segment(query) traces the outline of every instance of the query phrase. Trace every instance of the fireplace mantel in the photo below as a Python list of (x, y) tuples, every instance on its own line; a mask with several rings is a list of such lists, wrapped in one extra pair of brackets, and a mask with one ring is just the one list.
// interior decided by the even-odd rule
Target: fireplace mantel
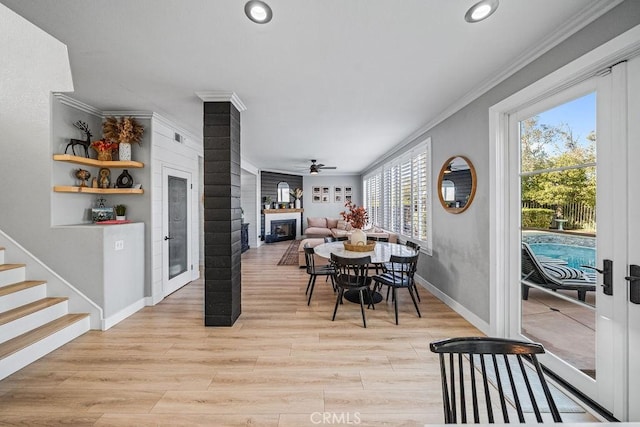
[(290, 213), (303, 213), (305, 209), (291, 209), (287, 208), (285, 209), (266, 209), (262, 210), (263, 215), (264, 214), (271, 214)]

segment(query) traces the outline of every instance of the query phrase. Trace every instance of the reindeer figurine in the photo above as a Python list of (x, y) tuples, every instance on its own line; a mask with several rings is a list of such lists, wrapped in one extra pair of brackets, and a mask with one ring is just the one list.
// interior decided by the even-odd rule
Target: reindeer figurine
[(74, 126), (79, 129), (86, 134), (86, 140), (70, 139), (65, 149), (65, 155), (69, 147), (71, 146), (73, 155), (76, 155), (75, 150), (75, 145), (81, 145), (84, 149), (86, 158), (89, 158), (89, 153), (88, 149), (91, 143), (92, 134), (89, 128), (87, 123), (81, 121), (77, 121)]

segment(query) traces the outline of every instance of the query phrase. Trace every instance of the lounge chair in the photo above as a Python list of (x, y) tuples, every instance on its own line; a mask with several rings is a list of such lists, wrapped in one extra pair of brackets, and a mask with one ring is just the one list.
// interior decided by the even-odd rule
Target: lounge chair
[(530, 248), (528, 244), (522, 242), (522, 298), (527, 301), (529, 288), (528, 283), (535, 284), (555, 291), (559, 289), (566, 290), (577, 290), (579, 301), (585, 301), (587, 291), (595, 291), (596, 279), (595, 275), (589, 274), (582, 271), (565, 265), (541, 262)]

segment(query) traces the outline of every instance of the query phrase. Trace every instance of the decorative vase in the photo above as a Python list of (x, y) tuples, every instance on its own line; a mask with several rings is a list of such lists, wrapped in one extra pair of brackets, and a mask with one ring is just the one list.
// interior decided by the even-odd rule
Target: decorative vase
[(301, 203), (300, 199), (296, 199), (295, 202), (295, 209), (300, 209), (301, 207)]
[(366, 245), (367, 237), (365, 233), (360, 229), (357, 228), (352, 231), (350, 241), (352, 245)]
[(131, 143), (125, 142), (121, 142), (118, 144), (119, 156), (119, 160), (124, 161), (130, 161), (131, 159)]
[(111, 161), (112, 159), (112, 154), (111, 150), (98, 150), (97, 153), (97, 159), (101, 161)]
[(120, 220), (126, 220), (126, 215), (121, 215), (123, 216), (117, 215), (116, 216), (116, 220), (122, 221)]
[(128, 172), (128, 170), (124, 169), (122, 173), (118, 176), (116, 183), (116, 187), (119, 188), (131, 188), (133, 185), (133, 180), (131, 176)]

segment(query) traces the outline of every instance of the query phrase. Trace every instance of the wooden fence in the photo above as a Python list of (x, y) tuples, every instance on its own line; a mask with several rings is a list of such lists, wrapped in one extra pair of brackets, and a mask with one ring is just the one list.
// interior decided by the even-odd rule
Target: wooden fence
[[(574, 203), (563, 205), (556, 205), (540, 204), (534, 201), (522, 201), (522, 208), (541, 208), (553, 210), (556, 213), (560, 207), (562, 213), (562, 217), (568, 221), (564, 225), (564, 229), (587, 230), (596, 230), (596, 215), (595, 208), (581, 203)], [(553, 226), (556, 227), (555, 220)]]

